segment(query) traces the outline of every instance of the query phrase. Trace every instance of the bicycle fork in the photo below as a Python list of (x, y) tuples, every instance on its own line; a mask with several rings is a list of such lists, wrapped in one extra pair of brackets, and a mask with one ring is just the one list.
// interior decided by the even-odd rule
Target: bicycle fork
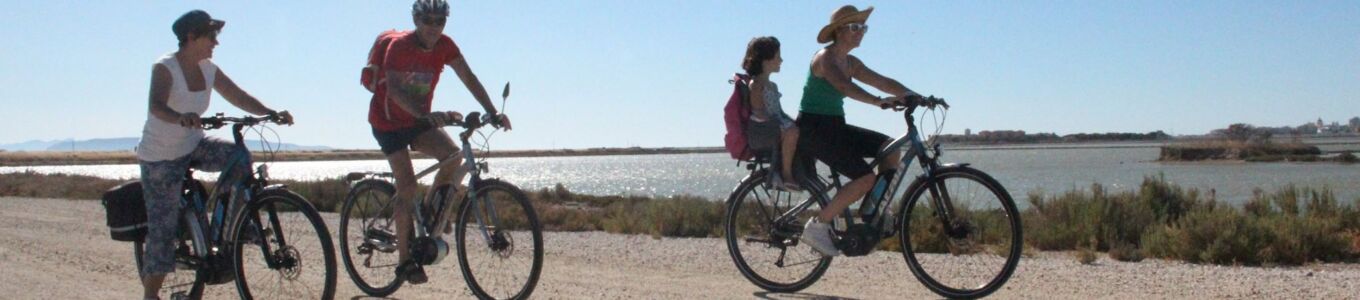
[[(474, 193), (469, 192), (468, 201), (474, 201), (468, 204), (468, 208), (475, 218), (477, 228), (479, 232), (491, 251), (496, 252), (500, 252), (510, 246), (509, 240), (505, 237), (505, 233), (500, 225), (500, 220), (495, 206), (491, 201), (490, 197), (483, 198)], [(482, 207), (478, 206), (485, 206), (485, 214), (483, 214)]]
[(945, 230), (945, 234), (952, 239), (962, 239), (967, 238), (971, 230), (968, 225), (963, 222), (956, 222), (954, 215), (955, 210), (952, 197), (942, 180), (933, 180), (927, 184), (928, 191), (931, 195), (936, 217), (938, 218), (942, 226)]

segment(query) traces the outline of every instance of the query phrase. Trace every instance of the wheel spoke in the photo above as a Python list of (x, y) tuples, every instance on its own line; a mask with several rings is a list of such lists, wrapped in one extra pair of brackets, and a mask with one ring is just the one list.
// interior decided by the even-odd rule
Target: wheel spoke
[[(333, 296), (335, 272), (333, 252), (330, 248), (329, 236), (315, 211), (302, 200), (291, 194), (278, 193), (261, 197), (249, 215), (258, 217), (239, 226), (237, 245), (236, 265), (240, 268), (238, 272), (244, 280), (238, 282), (238, 286), (243, 287), (257, 299), (313, 299)], [(253, 230), (264, 234), (252, 237), (247, 233)], [(248, 228), (251, 224), (262, 227), (258, 229)]]
[[(395, 189), (390, 183), (376, 180), (363, 182), (355, 185), (342, 208), (338, 241), (340, 245), (339, 250), (345, 263), (346, 270), (353, 282), (368, 295), (383, 296), (393, 293), (402, 283), (397, 281), (394, 270), (398, 263), (398, 256), (395, 246), (396, 230), (393, 217), (395, 201), (393, 197)], [(381, 242), (376, 244), (368, 240), (376, 236), (381, 236), (374, 240)]]
[(727, 210), (725, 228), (728, 249), (736, 266), (748, 280), (765, 289), (778, 292), (793, 292), (807, 287), (817, 280), (829, 265), (831, 259), (822, 257), (797, 241), (797, 230), (782, 230), (800, 224), (812, 215), (805, 211), (794, 215), (794, 224), (778, 224), (780, 217), (804, 201), (812, 200), (815, 194), (810, 192), (781, 191), (764, 185), (765, 173), (761, 172), (744, 180), (734, 192)]
[(466, 201), (458, 216), (455, 242), (464, 278), (476, 296), (500, 299), (526, 297), (534, 288), (541, 268), (543, 251), (541, 227), (531, 204), (522, 192), (510, 185), (497, 181), (480, 182), (475, 198)]
[(933, 291), (947, 297), (977, 297), (984, 296), (994, 291), (1008, 279), (1019, 258), (1021, 233), (1015, 207), (1009, 195), (990, 177), (971, 169), (960, 168), (937, 173), (934, 184), (923, 185), (939, 187), (932, 191), (909, 191), (904, 197), (915, 197), (908, 201), (901, 230), (904, 255), (909, 265), (920, 281)]

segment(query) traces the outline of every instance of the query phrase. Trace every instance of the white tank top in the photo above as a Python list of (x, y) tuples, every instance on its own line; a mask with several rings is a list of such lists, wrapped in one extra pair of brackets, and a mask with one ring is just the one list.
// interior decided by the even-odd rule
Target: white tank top
[[(144, 161), (158, 161), (171, 160), (183, 157), (193, 151), (204, 136), (204, 131), (200, 128), (185, 128), (176, 123), (165, 122), (153, 116), (148, 109), (147, 120), (144, 127), (142, 138), (136, 150), (138, 159)], [(172, 82), (168, 97), (168, 107), (178, 113), (193, 112), (203, 116), (208, 107), (217, 67), (211, 60), (206, 59), (198, 62), (205, 82), (205, 90), (192, 92), (188, 88), (184, 73), (173, 53), (161, 57), (156, 64), (165, 66), (171, 74)]]

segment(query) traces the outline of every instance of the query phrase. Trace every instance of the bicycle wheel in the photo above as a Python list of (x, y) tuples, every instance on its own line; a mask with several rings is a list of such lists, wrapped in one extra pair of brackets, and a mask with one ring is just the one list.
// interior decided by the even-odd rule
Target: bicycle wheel
[[(1023, 243), (1020, 217), (1011, 197), (999, 183), (983, 172), (965, 167), (951, 167), (937, 170), (936, 175), (930, 178), (919, 179), (910, 186), (907, 200), (899, 213), (900, 238), (904, 256), (913, 274), (931, 291), (948, 298), (977, 298), (991, 294), (1007, 281), (1018, 264)], [(946, 203), (950, 205), (939, 205), (939, 211), (951, 211), (952, 221), (946, 225), (937, 212), (937, 203)]]
[(330, 235), (324, 222), (314, 207), (300, 196), (287, 190), (275, 189), (262, 191), (241, 213), (232, 230), (235, 242), (233, 249), (237, 289), (242, 299), (266, 298), (271, 299), (332, 299), (335, 293), (336, 273), (336, 264)]
[[(202, 270), (198, 253), (193, 246), (193, 241), (187, 222), (192, 219), (190, 212), (184, 212), (180, 225), (181, 233), (175, 243), (175, 271), (166, 275), (161, 285), (161, 293), (167, 294), (166, 299), (201, 299), (203, 295), (207, 276)], [(136, 240), (133, 244), (134, 258), (140, 275), (144, 266), (145, 242)]]
[(482, 299), (525, 299), (534, 291), (540, 274), (543, 258), (543, 244), (541, 226), (533, 207), (524, 193), (513, 185), (494, 179), (477, 182), (476, 198), (463, 201), (459, 210), (455, 232), (457, 252), (463, 276), (473, 294)]
[(824, 195), (817, 187), (805, 184), (809, 189), (805, 191), (781, 191), (767, 184), (767, 171), (759, 171), (744, 179), (727, 200), (728, 206), (724, 225), (725, 237), (731, 258), (742, 275), (760, 288), (773, 292), (795, 292), (806, 288), (816, 282), (830, 266), (832, 258), (822, 256), (809, 246), (802, 244), (799, 240), (804, 224), (815, 215), (820, 205), (815, 203), (796, 214), (796, 218), (783, 222), (775, 220), (806, 200), (824, 203)]
[(370, 296), (385, 297), (395, 292), (403, 282), (396, 277), (395, 270), (399, 262), (396, 244), (396, 230), (394, 218), (395, 198), (395, 187), (388, 181), (370, 179), (356, 183), (350, 191), (341, 209), (338, 236), (340, 253), (349, 276), (359, 289)]

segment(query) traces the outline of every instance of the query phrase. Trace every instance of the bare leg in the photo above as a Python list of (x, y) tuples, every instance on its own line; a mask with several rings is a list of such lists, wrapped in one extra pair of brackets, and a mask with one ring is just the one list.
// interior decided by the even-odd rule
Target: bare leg
[[(441, 160), (443, 164), (435, 174), (434, 181), (435, 187), (447, 184), (457, 189), (451, 191), (448, 197), (456, 197), (465, 192), (465, 187), (460, 184), (468, 172), (463, 163), (463, 158), (459, 154), (459, 149), (453, 142), (449, 135), (442, 130), (430, 130), (416, 138), (412, 143), (412, 147), (416, 150)], [(444, 220), (438, 220), (442, 223), (448, 224), (445, 220), (452, 216), (454, 202), (444, 208)], [(433, 193), (429, 193), (424, 201), (432, 201)], [(455, 200), (458, 198), (450, 198)]]
[[(879, 162), (878, 168), (881, 174), (885, 174), (897, 168), (901, 160), (901, 151), (895, 151), (884, 159)], [(881, 145), (879, 149), (883, 149), (883, 148), (888, 146), (892, 141), (890, 140)]]
[(875, 176), (872, 174), (867, 174), (850, 182), (840, 189), (840, 190), (833, 198), (830, 204), (822, 209), (818, 217), (818, 221), (825, 223), (830, 222), (840, 213), (865, 195), (872, 186)]
[[(824, 222), (830, 222), (840, 213), (856, 201), (864, 197), (872, 186), (875, 179), (875, 174), (867, 174), (848, 183), (834, 196), (832, 201), (827, 207), (823, 209), (819, 215), (819, 221)], [(879, 163), (879, 168), (880, 172), (889, 172), (894, 170), (901, 158), (901, 153), (895, 152)], [(887, 143), (881, 146), (886, 147)]]
[(159, 299), (158, 293), (163, 284), (166, 274), (160, 274), (158, 275), (152, 275), (146, 276), (142, 279), (142, 283), (144, 288), (144, 299)]
[(411, 214), (413, 208), (412, 203), (417, 186), (410, 158), (410, 150), (401, 150), (386, 156), (390, 165), (396, 182), (397, 192), (394, 209), (394, 220), (396, 224), (397, 247), (399, 262), (403, 262), (410, 258), (409, 243), (414, 229)]
[(782, 153), (782, 177), (787, 182), (794, 182), (792, 174), (792, 164), (796, 149), (799, 136), (799, 130), (795, 127), (794, 127), (783, 130), (781, 139), (782, 143), (781, 149)]

